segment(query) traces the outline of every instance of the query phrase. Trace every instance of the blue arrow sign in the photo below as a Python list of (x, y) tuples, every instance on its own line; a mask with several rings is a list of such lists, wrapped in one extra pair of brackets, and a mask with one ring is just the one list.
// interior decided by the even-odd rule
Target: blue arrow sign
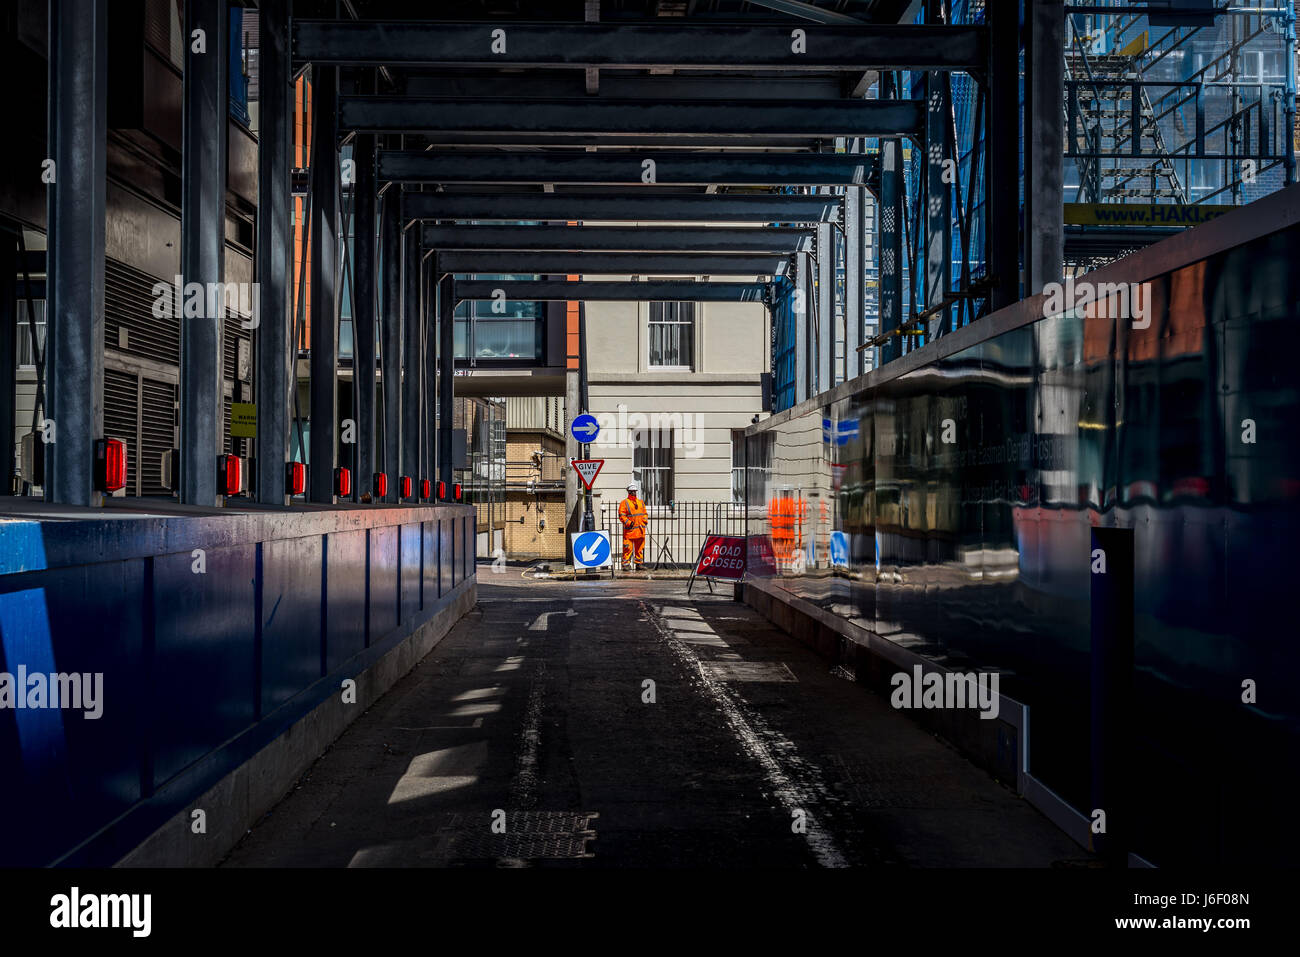
[(599, 568), (610, 564), (611, 548), (607, 533), (598, 531), (589, 531), (575, 534), (573, 538), (573, 561), (575, 568)]
[(600, 427), (596, 418), (592, 414), (583, 413), (573, 419), (570, 425), (570, 430), (572, 434), (579, 442), (588, 443), (592, 442), (599, 433)]

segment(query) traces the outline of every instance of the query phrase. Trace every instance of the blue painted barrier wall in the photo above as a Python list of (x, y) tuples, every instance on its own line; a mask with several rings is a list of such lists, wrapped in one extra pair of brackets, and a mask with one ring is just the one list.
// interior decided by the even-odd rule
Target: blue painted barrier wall
[(110, 865), (289, 727), (472, 586), (475, 567), (473, 509), (460, 505), (384, 508), (195, 510), (136, 502), (126, 507), (0, 514), (0, 677), (28, 673), (23, 702), (37, 703), (31, 674), (102, 674), (98, 719), (84, 709), (19, 707), (0, 698), (0, 866)]

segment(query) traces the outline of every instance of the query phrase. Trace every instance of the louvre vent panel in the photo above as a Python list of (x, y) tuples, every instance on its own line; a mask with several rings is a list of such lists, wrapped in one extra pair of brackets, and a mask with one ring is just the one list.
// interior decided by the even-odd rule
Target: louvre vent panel
[[(159, 318), (153, 315), (155, 297), (152, 290), (159, 280), (147, 274), (111, 260), (105, 262), (105, 344), (107, 348), (179, 366), (180, 350), (180, 320), (175, 318)], [(126, 328), (128, 339), (127, 348), (121, 349), (119, 331)]]
[(171, 495), (161, 482), (161, 459), (164, 452), (175, 445), (175, 386), (169, 383), (143, 378), (142, 383), (143, 400), (142, 417), (142, 449), (140, 461), (141, 495)]
[(139, 444), (137, 432), (137, 416), (139, 408), (138, 379), (136, 375), (106, 368), (104, 374), (104, 436), (124, 441), (127, 451), (127, 479), (125, 489), (127, 495), (138, 495), (137, 485), (139, 469)]

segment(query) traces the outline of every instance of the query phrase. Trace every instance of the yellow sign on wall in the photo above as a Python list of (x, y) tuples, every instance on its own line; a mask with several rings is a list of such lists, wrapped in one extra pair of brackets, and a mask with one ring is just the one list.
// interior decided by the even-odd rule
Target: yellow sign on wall
[(241, 438), (256, 438), (257, 408), (255, 403), (243, 403), (237, 402), (232, 404), (230, 433), (232, 437)]
[(1237, 208), (1231, 205), (1189, 204), (1109, 204), (1065, 203), (1063, 222), (1068, 225), (1149, 226), (1188, 226), (1201, 224)]

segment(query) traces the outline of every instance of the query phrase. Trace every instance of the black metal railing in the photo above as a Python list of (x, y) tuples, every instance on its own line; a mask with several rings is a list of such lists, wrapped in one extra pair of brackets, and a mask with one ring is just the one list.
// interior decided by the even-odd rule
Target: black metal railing
[[(645, 563), (652, 568), (692, 567), (708, 534), (743, 536), (745, 532), (745, 505), (728, 502), (687, 502), (677, 501), (665, 506), (647, 506), (648, 519), (645, 552)], [(596, 516), (597, 528), (608, 532), (616, 561), (621, 558), (622, 540), (622, 525), (619, 520), (617, 503), (602, 503)]]

